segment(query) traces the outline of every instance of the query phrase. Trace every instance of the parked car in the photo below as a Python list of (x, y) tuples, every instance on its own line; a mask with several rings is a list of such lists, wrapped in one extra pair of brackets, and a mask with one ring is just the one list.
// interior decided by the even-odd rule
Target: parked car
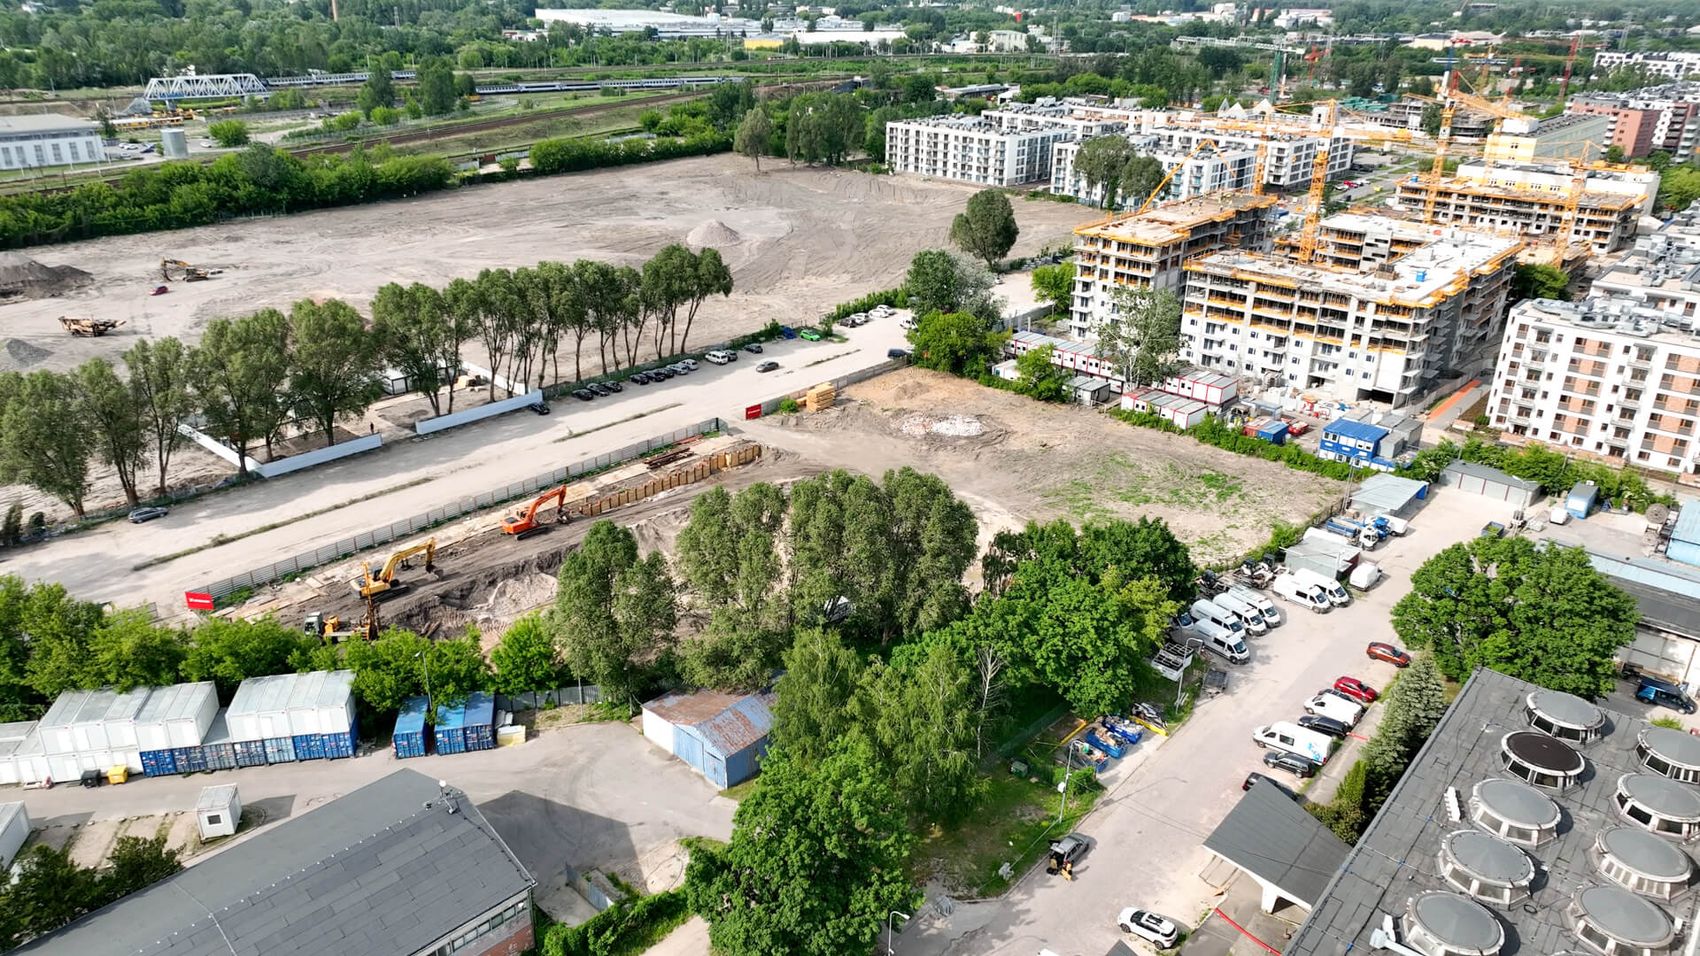
[(128, 518), (131, 523), (139, 524), (167, 516), (169, 512), (166, 507), (148, 506), (135, 509), (129, 513)]
[(628, 381), (637, 385), (645, 385), (650, 383), (651, 379), (648, 373), (644, 372), (639, 372), (629, 376)]
[(699, 367), (699, 363), (695, 360), (690, 358), (686, 358), (680, 360), (677, 364), (683, 366), (689, 371), (696, 371)]
[(542, 416), (547, 416), (550, 412), (550, 407), (544, 402), (540, 401), (528, 406), (533, 413)]
[(1342, 721), (1322, 715), (1307, 714), (1297, 718), (1295, 722), (1301, 727), (1318, 732), (1337, 739), (1344, 739), (1349, 731), (1349, 727)]
[(1047, 861), (1047, 873), (1056, 874), (1064, 864), (1075, 864), (1084, 856), (1089, 848), (1089, 840), (1079, 833), (1071, 833), (1050, 845)]
[(1659, 679), (1642, 676), (1635, 692), (1636, 699), (1643, 702), (1670, 709), (1686, 714), (1696, 713), (1696, 703), (1681, 687)]
[(1301, 778), (1308, 778), (1314, 775), (1318, 766), (1312, 761), (1300, 755), (1283, 751), (1271, 751), (1264, 754), (1262, 763), (1268, 768), (1282, 770)]
[(594, 400), (595, 394), (587, 389), (581, 388), (571, 392), (572, 396), (582, 401), (588, 402)]
[(821, 341), (823, 337), (819, 329), (809, 328), (798, 330), (799, 337), (806, 341), (816, 342)]
[(890, 348), (887, 353), (888, 359), (907, 359), (911, 357), (910, 350), (899, 348)]
[(1366, 705), (1330, 688), (1306, 700), (1303, 708), (1306, 713), (1330, 718), (1348, 726), (1355, 726), (1362, 716)]
[(744, 351), (754, 354), (762, 354), (763, 350), (763, 346), (759, 343), (754, 342), (746, 344), (744, 347)]
[(779, 368), (779, 363), (775, 361), (770, 360), (759, 363), (755, 370), (760, 373), (764, 373), (772, 371)]
[(664, 381), (674, 377), (675, 373), (669, 368), (665, 367), (661, 367), (647, 371), (653, 381)]
[(1266, 782), (1282, 791), (1290, 798), (1296, 798), (1296, 794), (1285, 785), (1266, 775), (1256, 772), (1252, 772), (1247, 775), (1242, 785), (1242, 791), (1248, 791), (1259, 782)]
[(1366, 655), (1371, 659), (1391, 663), (1398, 667), (1403, 668), (1410, 665), (1412, 658), (1407, 652), (1391, 644), (1380, 642), (1372, 642), (1366, 646)]
[(585, 388), (600, 397), (606, 397), (614, 394), (611, 390), (601, 383), (588, 383)]
[(616, 393), (623, 392), (623, 385), (617, 381), (613, 380), (610, 380), (602, 383), (605, 388)]
[(216, 144), (213, 140), (204, 139), (199, 141), (199, 148), (215, 148)]
[(681, 376), (686, 375), (694, 370), (694, 366), (687, 365), (683, 361), (670, 364), (667, 368), (675, 374)]
[(1118, 927), (1124, 932), (1138, 937), (1154, 945), (1159, 949), (1168, 949), (1177, 945), (1180, 937), (1180, 928), (1175, 923), (1167, 918), (1149, 911), (1130, 907), (1122, 910), (1117, 921)]
[(1335, 681), (1334, 688), (1344, 694), (1365, 704), (1372, 703), (1378, 699), (1379, 693), (1375, 688), (1356, 678), (1348, 676), (1342, 676)]
[(719, 365), (724, 365), (736, 359), (735, 353), (725, 350), (716, 349), (706, 352), (704, 355), (705, 360), (711, 363)]

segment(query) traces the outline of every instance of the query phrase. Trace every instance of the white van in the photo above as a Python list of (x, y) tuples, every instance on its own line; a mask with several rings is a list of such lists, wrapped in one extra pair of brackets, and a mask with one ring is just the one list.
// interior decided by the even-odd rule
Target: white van
[(728, 364), (736, 359), (736, 354), (726, 350), (717, 349), (708, 351), (704, 354), (704, 358), (713, 364), (722, 365)]
[(1206, 619), (1195, 619), (1191, 631), (1201, 643), (1204, 649), (1216, 654), (1235, 664), (1243, 664), (1250, 660), (1249, 650), (1240, 634), (1229, 631), (1225, 628)]
[(1300, 568), (1292, 571), (1293, 576), (1297, 578), (1301, 583), (1319, 588), (1333, 606), (1345, 606), (1350, 604), (1352, 600), (1348, 591), (1335, 579), (1327, 577), (1307, 568)]
[(1257, 609), (1263, 617), (1266, 624), (1271, 628), (1276, 627), (1283, 623), (1283, 619), (1274, 602), (1259, 591), (1243, 585), (1231, 585), (1227, 593)]
[(1233, 613), (1241, 620), (1252, 635), (1268, 634), (1269, 626), (1260, 610), (1228, 593), (1223, 593), (1211, 598), (1211, 602)]
[(1330, 610), (1332, 606), (1320, 589), (1301, 582), (1293, 574), (1283, 573), (1276, 575), (1270, 589), (1277, 595), (1293, 603), (1306, 607), (1315, 612), (1324, 613)]
[(1231, 612), (1207, 600), (1200, 599), (1193, 602), (1189, 609), (1191, 615), (1195, 621), (1209, 621), (1230, 632), (1236, 637), (1245, 635), (1246, 625)]
[(1363, 706), (1332, 693), (1319, 693), (1304, 704), (1305, 713), (1323, 716), (1340, 721), (1349, 727), (1355, 726), (1363, 714)]
[(1251, 739), (1261, 748), (1274, 748), (1307, 758), (1320, 766), (1327, 762), (1332, 742), (1330, 738), (1320, 733), (1302, 728), (1291, 722), (1281, 721), (1255, 728)]

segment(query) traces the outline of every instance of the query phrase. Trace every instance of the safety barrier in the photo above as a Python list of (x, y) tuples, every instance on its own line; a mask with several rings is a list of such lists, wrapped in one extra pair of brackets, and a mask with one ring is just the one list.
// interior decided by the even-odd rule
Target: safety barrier
[[(325, 447), (263, 463), (250, 458), (246, 459), (248, 472), (266, 478), (276, 477), (346, 457), (378, 449), (382, 444), (382, 437), (374, 433)], [(223, 460), (240, 468), (242, 456), (227, 445), (187, 424), (178, 424), (179, 433)]]
[(418, 421), (414, 426), (418, 435), (428, 435), (451, 428), (493, 417), (544, 402), (544, 393), (540, 390), (533, 391), (506, 399), (436, 417)]

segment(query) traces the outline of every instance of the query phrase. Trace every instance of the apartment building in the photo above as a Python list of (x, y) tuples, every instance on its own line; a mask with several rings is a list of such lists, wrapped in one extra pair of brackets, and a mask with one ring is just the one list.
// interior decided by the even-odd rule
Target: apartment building
[(1283, 256), (1237, 251), (1216, 252), (1186, 263), (1182, 359), (1212, 370), (1247, 376), (1265, 385), (1293, 387), (1344, 401), (1374, 400), (1398, 407), (1415, 402), (1444, 370), (1455, 368), (1471, 352), (1497, 341), (1520, 240), (1447, 227), (1416, 237), (1414, 224), (1347, 214), (1328, 219), (1322, 230), (1325, 258), (1307, 265)]
[[(1588, 172), (1572, 231), (1566, 199), (1574, 185), (1574, 175), (1560, 167), (1520, 168), (1514, 166), (1460, 166), (1458, 175), (1441, 179), (1433, 215), (1437, 222), (1514, 235), (1528, 240), (1564, 239), (1587, 246), (1594, 254), (1605, 254), (1627, 246), (1635, 233), (1636, 223), (1656, 193), (1658, 174), (1640, 174), (1652, 182), (1650, 193), (1646, 181), (1628, 173)], [(1396, 185), (1395, 201), (1405, 211), (1423, 211), (1430, 190), (1426, 176), (1413, 175)]]
[(1608, 115), (1568, 113), (1535, 122), (1521, 131), (1510, 131), (1511, 121), (1506, 122), (1507, 129), (1487, 136), (1483, 158), (1490, 163), (1530, 163), (1572, 160), (1590, 161), (1601, 159), (1613, 136), (1614, 118)]
[(1603, 74), (1622, 69), (1634, 69), (1651, 76), (1679, 79), (1700, 73), (1700, 53), (1692, 52), (1607, 51), (1603, 50), (1595, 54), (1593, 73)]
[(1700, 304), (1700, 208), (1692, 208), (1675, 216), (1657, 231), (1638, 238), (1631, 250), (1606, 268), (1591, 286), (1590, 295), (1627, 301), (1637, 308), (1693, 319)]
[(1070, 333), (1083, 339), (1094, 334), (1098, 325), (1114, 311), (1113, 295), (1117, 286), (1150, 287), (1180, 291), (1186, 260), (1222, 249), (1270, 249), (1276, 197), (1237, 193), (1217, 193), (1147, 210), (1075, 229), (1076, 277), (1069, 317)]
[(1618, 93), (1591, 93), (1572, 98), (1566, 108), (1569, 112), (1610, 116), (1615, 120), (1610, 143), (1622, 149), (1627, 156), (1640, 157), (1656, 150), (1667, 152), (1679, 163), (1693, 159), (1696, 142), (1700, 140), (1700, 82), (1688, 81), (1666, 84)]
[(1055, 144), (1068, 141), (1076, 134), (1062, 126), (1009, 130), (981, 117), (943, 116), (888, 123), (886, 131), (886, 163), (893, 172), (966, 182), (987, 186), (1018, 186), (1047, 180), (1051, 173), (1051, 154)]
[[(1308, 189), (1318, 149), (1328, 146), (1328, 178), (1342, 177), (1351, 169), (1355, 146), (1349, 138), (1297, 132), (1273, 132), (1266, 137), (1254, 132), (1214, 128), (1208, 114), (1145, 113), (1135, 115), (1127, 138), (1139, 154), (1151, 156), (1176, 173), (1160, 199), (1164, 201), (1182, 200), (1220, 190), (1248, 190), (1254, 187), (1260, 143), (1265, 151), (1263, 181), (1267, 187)], [(1072, 196), (1085, 204), (1100, 205), (1104, 196), (1101, 188), (1090, 188), (1072, 167), (1080, 144), (1066, 144), (1053, 149), (1051, 193)], [(1122, 196), (1122, 205), (1136, 207), (1145, 197)]]
[(1009, 103), (982, 113), (981, 117), (1001, 131), (1027, 131), (1059, 128), (1067, 130), (1078, 140), (1126, 132), (1134, 110), (1099, 104), (1076, 98), (1043, 98), (1033, 103)]
[[(1242, 149), (1203, 150), (1196, 155), (1163, 148), (1156, 137), (1140, 134), (1128, 137), (1137, 152), (1155, 159), (1174, 174), (1158, 199), (1165, 202), (1183, 200), (1219, 191), (1251, 189), (1255, 176), (1256, 156), (1254, 151)], [(1056, 143), (1052, 151), (1052, 167), (1049, 191), (1054, 194), (1071, 196), (1085, 204), (1103, 206), (1104, 184), (1089, 184), (1084, 175), (1075, 172), (1074, 163), (1083, 142)], [(1118, 199), (1118, 208), (1137, 208), (1147, 197), (1122, 195)]]

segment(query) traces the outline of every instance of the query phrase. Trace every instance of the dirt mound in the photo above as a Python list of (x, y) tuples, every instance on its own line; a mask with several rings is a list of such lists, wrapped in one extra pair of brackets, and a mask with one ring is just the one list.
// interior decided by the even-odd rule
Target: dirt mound
[(743, 236), (720, 220), (714, 219), (700, 224), (687, 235), (686, 244), (692, 248), (699, 250), (706, 247), (721, 247), (735, 245), (743, 241)]
[(4, 351), (8, 360), (3, 363), (17, 369), (28, 368), (52, 356), (52, 352), (16, 338), (11, 338), (4, 341)]
[(90, 273), (72, 266), (48, 266), (17, 253), (0, 254), (0, 300), (49, 297), (63, 294), (89, 284), (94, 279)]

